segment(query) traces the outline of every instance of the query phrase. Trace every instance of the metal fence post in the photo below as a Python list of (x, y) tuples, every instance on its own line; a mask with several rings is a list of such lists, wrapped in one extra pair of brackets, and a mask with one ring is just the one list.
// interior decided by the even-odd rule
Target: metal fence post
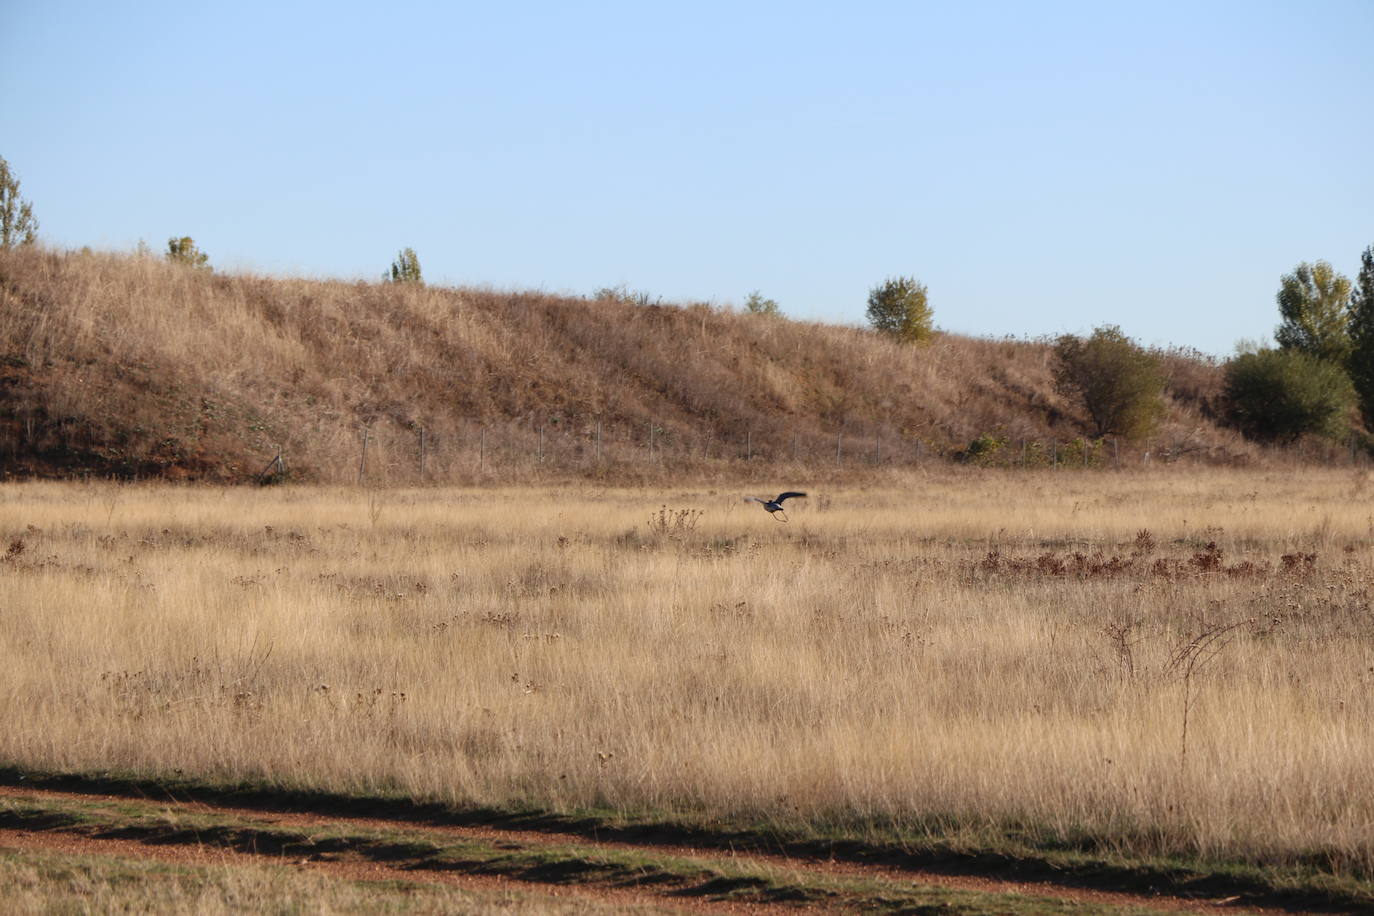
[(367, 452), (367, 448), (370, 436), (370, 427), (365, 426), (363, 432), (360, 458), (358, 474), (358, 482), (360, 485), (364, 482), (365, 476), (365, 465)]

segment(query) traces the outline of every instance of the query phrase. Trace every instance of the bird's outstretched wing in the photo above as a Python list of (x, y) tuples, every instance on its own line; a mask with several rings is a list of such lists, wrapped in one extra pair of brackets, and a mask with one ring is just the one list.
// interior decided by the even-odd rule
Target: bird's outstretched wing
[(757, 502), (763, 504), (767, 502), (766, 500), (751, 496), (747, 496), (742, 499), (746, 502), (752, 501)]
[(793, 491), (789, 491), (780, 494), (776, 499), (775, 502), (780, 503), (789, 498), (798, 497), (805, 497), (808, 495), (804, 492)]

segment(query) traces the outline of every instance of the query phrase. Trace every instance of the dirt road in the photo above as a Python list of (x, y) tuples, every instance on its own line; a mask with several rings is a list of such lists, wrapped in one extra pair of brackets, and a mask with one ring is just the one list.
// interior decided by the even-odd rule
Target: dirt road
[(40, 850), (222, 866), (240, 863), (286, 865), (353, 881), (395, 881), (448, 884), (478, 891), (521, 887), (546, 895), (579, 897), (615, 905), (729, 913), (795, 912), (798, 908), (872, 910), (882, 901), (890, 910), (933, 903), (954, 912), (1002, 911), (1016, 913), (1054, 900), (1077, 912), (1300, 913), (1299, 909), (1229, 894), (1219, 899), (1163, 893), (1129, 892), (1086, 886), (1083, 878), (1019, 880), (952, 862), (939, 867), (760, 851), (737, 851), (699, 843), (608, 839), (586, 831), (505, 829), (498, 825), (462, 824), (282, 807), (244, 807), (207, 801), (0, 785), (0, 849)]

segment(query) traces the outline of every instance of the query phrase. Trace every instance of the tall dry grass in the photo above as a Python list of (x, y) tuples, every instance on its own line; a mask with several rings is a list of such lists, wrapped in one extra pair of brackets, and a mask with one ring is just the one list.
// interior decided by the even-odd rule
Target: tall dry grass
[[(831, 465), (838, 450), (848, 463), (909, 463), (921, 448), (926, 456), (951, 454), (986, 432), (1017, 439), (1066, 440), (1086, 434), (1083, 412), (1053, 391), (1048, 344), (939, 335), (928, 347), (902, 347), (859, 329), (751, 316), (707, 305), (653, 306), (541, 294), (211, 274), (145, 257), (23, 249), (0, 252), (0, 462), (20, 472), (248, 479), (283, 447), (289, 468), (317, 481), (348, 482), (357, 479), (361, 429), (370, 428), (369, 478), (396, 483), (418, 478), (419, 429), (427, 430), (427, 480), (453, 483), (534, 480), (549, 474), (678, 479), (686, 472), (703, 478), (730, 466)], [(1170, 363), (1176, 395), (1158, 442), (1229, 461), (1254, 450), (1204, 416), (1216, 366), (1177, 355)]]
[(895, 480), (885, 489), (815, 492), (782, 525), (729, 490), (251, 490), (29, 483), (0, 489), (0, 761), (42, 769), (135, 771), (493, 804), (601, 806), (825, 828), (936, 831), (985, 842), (988, 830), (1150, 854), (1183, 854), (1271, 863), (1309, 862), (1374, 875), (1374, 615), (1374, 526), (1368, 474), (1215, 471), (1199, 475), (930, 474)]

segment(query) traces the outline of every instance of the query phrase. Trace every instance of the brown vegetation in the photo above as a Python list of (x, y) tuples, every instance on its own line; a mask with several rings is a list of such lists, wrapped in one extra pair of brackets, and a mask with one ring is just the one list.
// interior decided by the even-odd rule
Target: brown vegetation
[[(618, 479), (799, 466), (887, 466), (960, 453), (979, 435), (1033, 441), (1038, 455), (1089, 432), (1081, 409), (1054, 392), (1048, 343), (939, 335), (925, 348), (903, 347), (868, 331), (745, 314), (707, 305), (663, 306), (542, 294), (228, 275), (185, 269), (159, 258), (27, 249), (0, 252), (0, 466), (18, 474), (150, 476), (236, 481), (260, 476), (280, 446), (292, 477), (339, 482), (358, 479), (362, 429), (368, 429), (367, 479), (400, 483), (426, 480), (464, 482), (615, 473)], [(1252, 449), (1212, 421), (1217, 368), (1177, 352), (1166, 361), (1172, 397), (1153, 449), (1225, 461), (1246, 457)]]
[(1374, 691), (1374, 529), (1363, 501), (1370, 480), (1347, 471), (1080, 474), (927, 469), (880, 491), (814, 491), (782, 525), (729, 492), (644, 490), (275, 489), (11, 483), (0, 506), (0, 592), (5, 596), (0, 641), (0, 761), (46, 772), (112, 772), (550, 810), (602, 808), (862, 836), (873, 830), (994, 847), (1007, 836), (1050, 846), (1374, 875)]

